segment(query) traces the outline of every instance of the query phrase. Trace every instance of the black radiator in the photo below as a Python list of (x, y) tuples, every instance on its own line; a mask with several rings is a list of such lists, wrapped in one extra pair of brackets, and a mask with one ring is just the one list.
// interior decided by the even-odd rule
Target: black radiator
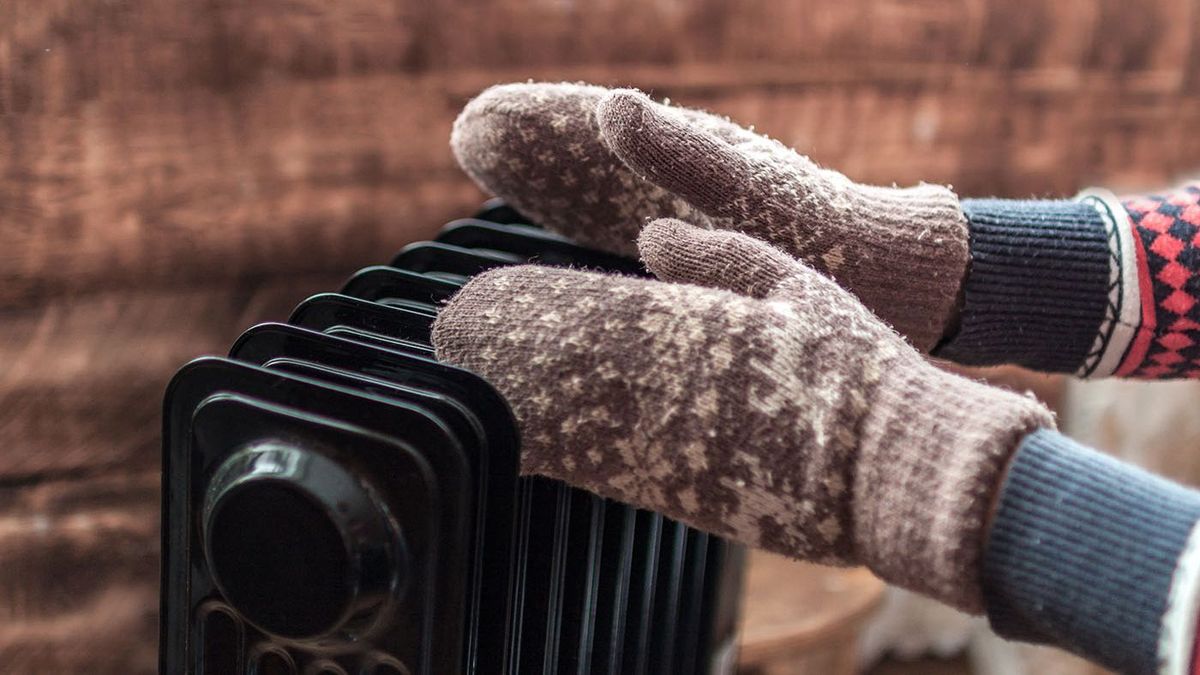
[(227, 358), (201, 358), (182, 367), (170, 384), (164, 402), (163, 541), (160, 671), (165, 674), (444, 675), (458, 673), (683, 674), (731, 672), (743, 553), (738, 547), (650, 512), (619, 504), (547, 479), (518, 477), (519, 439), (508, 404), (482, 378), (435, 360), (428, 333), (438, 308), (468, 277), (491, 267), (521, 263), (583, 266), (644, 275), (634, 261), (590, 250), (521, 222), (521, 217), (503, 204), (490, 204), (474, 218), (449, 223), (435, 241), (409, 245), (387, 265), (360, 270), (339, 292), (313, 296), (298, 306), (287, 324), (255, 325), (239, 338)]

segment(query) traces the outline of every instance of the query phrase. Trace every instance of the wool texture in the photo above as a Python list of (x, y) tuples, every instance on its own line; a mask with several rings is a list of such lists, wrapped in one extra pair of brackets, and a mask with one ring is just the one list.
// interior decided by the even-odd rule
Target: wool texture
[(1116, 375), (1151, 379), (1200, 378), (1200, 183), (1192, 183), (1164, 193), (1129, 197), (1121, 200), (1132, 221), (1142, 304), (1141, 322), (1117, 371)]
[[(1157, 673), (1164, 618), (1173, 602), (1181, 602), (1174, 589), (1179, 562), (1200, 516), (1200, 492), (1181, 486), (1085, 447), (1053, 431), (1043, 430), (1027, 436), (1010, 464), (986, 547), (983, 571), (989, 621), (998, 634), (1009, 639), (1046, 643), (1073, 651), (1120, 673)], [(1191, 633), (1169, 638), (1191, 644)]]
[(1110, 302), (1111, 255), (1108, 232), (1100, 213), (1091, 205), (1073, 201), (984, 199), (968, 199), (961, 202), (969, 222), (971, 270), (964, 284), (964, 301), (959, 317), (959, 329), (933, 354), (965, 365), (989, 365), (1013, 363), (1041, 371), (1074, 373), (1079, 371), (1097, 344)]
[(635, 175), (602, 142), (595, 108), (609, 90), (603, 87), (566, 83), (527, 83), (492, 86), (468, 103), (455, 122), (451, 137), (451, 148), (460, 166), (484, 191), (500, 197), (539, 224), (591, 247), (632, 257), (638, 232), (647, 219), (669, 216), (683, 218), (703, 225), (712, 221), (681, 198)]
[(506, 200), (543, 225), (593, 247), (631, 255), (639, 230), (650, 218), (675, 217), (706, 228), (738, 230), (763, 239), (838, 280), (921, 349), (932, 349), (952, 322), (959, 288), (968, 266), (968, 238), (965, 218), (949, 188), (927, 184), (905, 189), (859, 185), (837, 172), (823, 169), (788, 147), (716, 115), (658, 104), (636, 92), (583, 85), (530, 83), (494, 86), (469, 103), (455, 123), (451, 146), (461, 166), (483, 189)]
[(968, 225), (955, 194), (947, 187), (925, 184), (909, 188), (879, 187), (858, 184), (838, 172), (820, 168), (808, 158), (777, 142), (725, 121), (718, 125), (697, 125), (694, 117), (631, 90), (616, 90), (599, 102), (597, 115), (604, 141), (635, 173), (677, 195), (711, 218), (732, 223), (735, 229), (766, 241), (835, 279), (925, 352), (938, 343), (953, 320), (961, 284), (969, 266)]
[[(721, 289), (552, 268), (523, 266), (490, 271), (470, 281), (439, 314), (432, 336), (439, 358), (483, 374), (513, 405), (522, 436), (522, 471), (563, 480), (610, 498), (663, 513), (700, 529), (790, 556), (831, 564), (866, 564), (884, 579), (976, 614), (983, 608), (979, 582), (984, 521), (1007, 459), (1027, 432), (1054, 424), (1048, 411), (1034, 400), (938, 370), (835, 282), (794, 261), (773, 287), (755, 286), (758, 299)], [(646, 251), (664, 242), (646, 242)]]

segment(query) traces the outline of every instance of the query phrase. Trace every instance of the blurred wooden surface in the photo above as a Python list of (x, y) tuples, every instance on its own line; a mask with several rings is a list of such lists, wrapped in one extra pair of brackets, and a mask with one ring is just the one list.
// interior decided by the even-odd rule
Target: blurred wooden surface
[(859, 632), (883, 599), (884, 584), (863, 568), (833, 568), (798, 562), (763, 552), (752, 552), (749, 556), (744, 590), (745, 596), (741, 620), (738, 671), (746, 675), (853, 675), (859, 668)]
[(0, 499), (0, 633), (0, 672), (18, 674), (51, 673), (154, 673), (157, 657), (158, 471), (144, 471), (43, 481), (36, 485), (6, 488)]
[[(481, 197), (454, 166), (445, 145), (452, 118), (468, 97), (490, 83), (539, 77), (637, 85), (678, 101), (725, 112), (865, 181), (950, 181), (962, 194), (1063, 194), (1091, 182), (1127, 185), (1160, 183), (1200, 165), (1200, 8), (1191, 0), (813, 0), (548, 2), (533, 0), (266, 0), (17, 0), (0, 3), (0, 505), (0, 579), (0, 668), (7, 672), (146, 672), (154, 644), (154, 489), (121, 485), (152, 474), (156, 465), (159, 396), (174, 367), (196, 354), (222, 352), (241, 329), (259, 320), (283, 318), (293, 303), (468, 211)], [(84, 498), (96, 486), (111, 486), (111, 503), (103, 508)], [(97, 564), (111, 539), (111, 564)]]

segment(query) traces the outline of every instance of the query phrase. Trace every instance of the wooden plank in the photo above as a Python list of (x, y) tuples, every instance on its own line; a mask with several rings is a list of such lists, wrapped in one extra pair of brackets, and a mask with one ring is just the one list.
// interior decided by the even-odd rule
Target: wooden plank
[(56, 300), (36, 309), (0, 312), (0, 448), (0, 482), (105, 467), (132, 469), (158, 466), (161, 396), (170, 377), (180, 365), (202, 354), (225, 354), (240, 331), (264, 320), (286, 320), (291, 308), (312, 293), (335, 290), (345, 275), (285, 279), (213, 288), (125, 291)]
[(864, 568), (837, 568), (806, 563), (759, 551), (753, 551), (748, 554), (744, 591), (744, 603), (739, 628), (738, 671), (764, 675), (845, 675), (861, 672), (859, 636), (862, 629), (879, 608), (884, 596), (885, 584)]
[(156, 666), (158, 562), (158, 472), (144, 472), (131, 475), (0, 488), (0, 662), (5, 673), (153, 673)]
[(114, 91), (166, 93), (200, 87), (216, 93), (251, 90), (266, 83), (388, 73), (412, 75), (457, 75), (467, 70), (550, 69), (590, 65), (668, 65), (678, 71), (705, 64), (780, 64), (798, 72), (840, 63), (892, 67), (905, 63), (960, 64), (1004, 69), (1061, 68), (1115, 72), (1166, 70), (1181, 73), (1195, 69), (1195, 6), (1187, 0), (1150, 0), (1133, 4), (1120, 0), (841, 0), (747, 0), (732, 6), (718, 0), (691, 2), (624, 0), (582, 3), (537, 2), (529, 0), (455, 0), (323, 2), (319, 0), (262, 0), (254, 3), (151, 0), (116, 3), (105, 0), (18, 0), (0, 5), (0, 96), (5, 112), (70, 108)]

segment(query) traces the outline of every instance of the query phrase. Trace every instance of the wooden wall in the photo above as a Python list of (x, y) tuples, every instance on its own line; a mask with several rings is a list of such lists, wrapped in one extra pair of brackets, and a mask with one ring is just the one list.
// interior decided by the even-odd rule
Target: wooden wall
[(1200, 8), (1195, 0), (701, 0), (341, 0), (12, 0), (0, 4), (0, 665), (4, 672), (150, 672), (155, 648), (158, 421), (160, 392), (175, 367), (195, 355), (222, 352), (243, 327), (283, 316), (294, 303), (469, 211), (481, 197), (455, 167), (445, 144), (452, 118), (469, 96), (490, 83), (535, 78), (638, 85), (675, 100), (728, 113), (866, 181), (951, 181), (963, 194), (1061, 194), (1093, 181), (1130, 185), (1161, 183), (1200, 165)]

